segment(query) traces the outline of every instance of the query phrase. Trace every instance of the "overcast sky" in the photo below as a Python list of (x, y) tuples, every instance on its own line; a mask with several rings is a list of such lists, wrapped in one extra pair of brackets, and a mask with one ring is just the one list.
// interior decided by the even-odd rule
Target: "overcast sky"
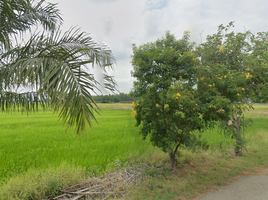
[(235, 26), (234, 31), (252, 30), (254, 34), (261, 31), (267, 31), (268, 23), (268, 1), (264, 0), (47, 0), (48, 2), (57, 3), (64, 20), (63, 30), (67, 30), (73, 26), (81, 27), (82, 30), (90, 34), (92, 38), (100, 44), (103, 42), (109, 45), (117, 61), (115, 68), (110, 74), (113, 75), (118, 84), (120, 92), (128, 93), (132, 85), (133, 78), (130, 73), (132, 69), (129, 56), (132, 54), (131, 44), (141, 45), (142, 43), (152, 42), (165, 35), (165, 30), (169, 30), (179, 39), (182, 37), (184, 30), (190, 31), (192, 40), (198, 43), (200, 42), (200, 33), (202, 33), (202, 39), (204, 42), (206, 35), (216, 33), (218, 25), (222, 24), (226, 25), (231, 21), (235, 21)]

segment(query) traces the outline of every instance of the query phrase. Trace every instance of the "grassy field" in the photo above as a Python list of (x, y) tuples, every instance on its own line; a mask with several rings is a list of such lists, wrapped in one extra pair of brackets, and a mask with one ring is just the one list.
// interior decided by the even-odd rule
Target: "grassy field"
[(66, 126), (63, 126), (61, 122), (57, 122), (59, 118), (51, 112), (41, 112), (32, 114), (29, 116), (19, 114), (21, 113), (6, 114), (0, 113), (0, 133), (1, 137), (0, 144), (0, 161), (1, 165), (0, 172), (0, 180), (2, 181), (7, 178), (24, 172), (32, 168), (39, 169), (49, 167), (55, 167), (59, 166), (63, 163), (67, 163), (76, 166), (80, 166), (90, 172), (96, 168), (106, 171), (107, 165), (116, 161), (122, 163), (126, 162), (128, 157), (137, 155), (141, 156), (154, 149), (148, 141), (144, 141), (138, 133), (138, 129), (134, 125), (135, 121), (131, 114), (131, 109), (113, 109), (118, 106), (125, 107), (131, 107), (128, 105), (116, 105), (112, 109), (102, 108), (101, 116), (97, 116), (99, 125), (95, 123), (92, 129), (88, 129), (88, 131), (80, 135), (76, 135), (74, 129), (71, 129), (66, 132)]
[[(246, 129), (245, 135), (247, 150), (242, 157), (235, 158), (233, 150), (234, 142), (230, 137), (223, 144), (221, 149), (214, 150), (224, 137), (223, 133), (218, 129), (208, 130), (202, 134), (202, 140), (207, 141), (211, 147), (207, 150), (200, 150), (193, 152), (186, 149), (181, 149), (182, 155), (178, 171), (169, 172), (168, 156), (150, 144), (148, 140), (144, 141), (138, 133), (138, 128), (134, 126), (135, 121), (131, 114), (131, 104), (101, 104), (101, 116), (97, 116), (99, 125), (96, 124), (84, 134), (76, 135), (74, 129), (67, 130), (52, 112), (41, 112), (32, 114), (28, 116), (19, 113), (7, 114), (0, 113), (0, 132), (1, 136), (0, 145), (0, 199), (9, 199), (4, 195), (10, 195), (10, 199), (14, 198), (12, 191), (26, 196), (21, 195), (16, 199), (40, 199), (48, 193), (53, 193), (54, 189), (85, 180), (88, 176), (117, 169), (142, 162), (149, 162), (157, 167), (148, 172), (150, 178), (142, 182), (130, 192), (130, 199), (194, 199), (205, 190), (210, 188), (214, 185), (221, 185), (226, 183), (229, 178), (239, 175), (245, 170), (249, 170), (257, 166), (268, 166), (268, 152), (267, 148), (268, 142), (268, 106), (255, 106), (255, 110), (246, 113), (245, 119), (252, 118), (253, 124)], [(34, 188), (36, 190), (26, 193), (27, 188)], [(41, 188), (45, 188), (41, 195)]]

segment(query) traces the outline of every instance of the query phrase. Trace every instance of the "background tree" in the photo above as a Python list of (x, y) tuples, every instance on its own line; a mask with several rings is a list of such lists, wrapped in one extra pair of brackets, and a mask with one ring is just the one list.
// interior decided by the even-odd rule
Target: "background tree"
[(207, 41), (203, 43), (195, 50), (200, 60), (200, 69), (198, 75), (198, 88), (207, 88), (214, 87), (220, 96), (227, 98), (230, 102), (230, 107), (232, 111), (230, 118), (234, 124), (230, 128), (236, 141), (235, 151), (236, 155), (241, 155), (244, 144), (241, 134), (241, 128), (244, 124), (243, 118), (243, 114), (245, 110), (252, 108), (249, 99), (257, 95), (258, 96), (265, 94), (267, 86), (267, 67), (266, 63), (267, 57), (267, 52), (264, 47), (265, 35), (267, 41), (267, 34), (258, 34), (257, 38), (249, 31), (236, 33), (228, 31), (233, 27), (233, 21), (226, 26), (220, 25), (217, 33), (207, 37)]
[[(91, 92), (98, 90), (98, 83), (93, 74), (89, 74), (89, 67), (96, 65), (102, 69), (104, 77), (106, 89), (114, 90), (116, 85), (115, 81), (107, 73), (107, 69), (112, 67), (115, 61), (110, 50), (105, 46), (98, 46), (86, 33), (82, 32), (78, 29), (71, 29), (63, 34), (59, 30), (62, 20), (59, 11), (55, 4), (47, 3), (43, 0), (39, 1), (29, 0), (4, 0), (0, 2), (0, 64), (0, 104), (3, 111), (8, 111), (14, 108), (28, 112), (37, 110), (40, 103), (44, 107), (51, 107), (56, 111), (60, 110), (59, 117), (70, 126), (75, 125), (78, 132), (84, 130), (87, 124), (91, 125), (91, 121), (96, 119), (93, 112), (98, 112), (97, 106), (92, 98)], [(18, 34), (29, 30), (40, 23), (44, 28), (44, 32), (40, 34), (33, 34), (28, 41), (20, 43), (12, 42), (19, 40)], [(31, 92), (18, 92), (18, 88), (32, 88)]]
[(252, 100), (255, 101), (262, 103), (267, 103), (268, 101), (268, 48), (268, 32), (260, 32), (255, 35), (252, 35), (251, 40), (254, 48), (249, 57), (249, 64), (248, 73), (252, 74), (252, 78), (249, 81), (249, 85), (251, 85), (251, 89), (254, 94), (251, 97)]
[[(219, 93), (212, 87), (210, 94), (206, 97), (204, 93), (198, 92), (196, 87), (197, 81), (196, 75), (198, 71), (199, 62), (192, 51), (193, 45), (189, 40), (189, 34), (186, 30), (181, 40), (177, 40), (173, 35), (166, 31), (166, 36), (154, 42), (142, 45), (138, 47), (133, 44), (133, 54), (132, 59), (133, 69), (132, 76), (136, 78), (132, 91), (133, 96), (140, 99), (134, 103), (132, 115), (136, 118), (138, 126), (141, 126), (141, 132), (145, 138), (149, 136), (152, 143), (160, 148), (165, 152), (169, 153), (172, 169), (176, 164), (176, 155), (180, 146), (191, 146), (195, 136), (194, 131), (202, 129), (206, 122), (213, 120), (227, 118), (228, 114), (228, 106), (229, 100), (216, 95)], [(213, 113), (214, 110), (215, 114), (210, 115), (207, 113)]]

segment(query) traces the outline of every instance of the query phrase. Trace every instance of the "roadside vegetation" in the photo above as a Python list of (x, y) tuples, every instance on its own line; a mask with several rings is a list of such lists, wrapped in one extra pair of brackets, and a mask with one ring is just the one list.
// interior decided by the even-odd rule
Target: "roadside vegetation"
[(134, 199), (193, 199), (208, 190), (226, 184), (232, 178), (242, 174), (246, 171), (253, 172), (256, 167), (268, 166), (268, 152), (267, 148), (268, 142), (268, 106), (254, 106), (254, 110), (246, 112), (245, 116), (252, 119), (252, 124), (245, 129), (245, 138), (247, 151), (243, 152), (243, 156), (237, 158), (234, 153), (235, 140), (229, 137), (222, 143), (221, 148), (214, 149), (225, 137), (223, 131), (216, 129), (210, 129), (202, 133), (201, 140), (209, 145), (207, 149), (198, 148), (192, 149), (184, 147), (180, 148), (181, 155), (178, 159), (178, 168), (170, 172), (169, 158), (167, 154), (152, 146), (149, 140), (143, 140), (137, 127), (133, 126), (135, 121), (131, 114), (131, 104), (121, 104), (121, 108), (116, 104), (102, 104), (102, 114), (98, 119), (100, 125), (94, 125), (89, 134), (83, 134), (79, 136), (72, 134), (72, 130), (66, 131), (65, 127), (56, 121), (57, 116), (53, 115), (52, 112), (35, 113), (27, 117), (18, 113), (12, 114), (1, 114), (0, 126), (4, 136), (0, 143), (1, 155), (1, 176), (0, 199), (11, 199), (15, 197), (19, 199), (40, 199), (58, 195), (60, 190), (68, 186), (84, 182), (95, 176), (102, 177), (105, 173), (114, 172), (123, 168), (133, 166), (145, 164), (150, 167), (146, 168), (142, 178), (138, 179), (138, 184), (125, 188), (125, 198)]
[[(158, 161), (154, 171), (151, 171), (150, 176), (139, 184), (131, 191), (129, 199), (183, 199), (197, 199), (208, 192), (212, 190), (236, 180), (241, 177), (257, 174), (265, 168), (267, 169), (268, 165), (268, 151), (267, 147), (268, 143), (268, 126), (267, 122), (268, 118), (268, 105), (256, 105), (253, 110), (245, 113), (245, 117), (248, 119), (252, 119), (252, 123), (245, 129), (245, 138), (247, 151), (243, 151), (243, 156), (236, 157), (234, 152), (235, 140), (230, 137), (224, 141), (221, 148), (214, 149), (223, 139), (225, 136), (222, 132), (217, 129), (214, 129), (206, 131), (202, 134), (202, 140), (208, 141), (209, 147), (207, 150), (199, 149), (192, 151), (186, 148), (182, 148), (181, 151), (182, 156), (179, 159), (178, 168), (174, 171), (169, 171), (169, 162), (167, 157), (163, 159), (161, 165)], [(158, 170), (160, 165), (166, 171)]]

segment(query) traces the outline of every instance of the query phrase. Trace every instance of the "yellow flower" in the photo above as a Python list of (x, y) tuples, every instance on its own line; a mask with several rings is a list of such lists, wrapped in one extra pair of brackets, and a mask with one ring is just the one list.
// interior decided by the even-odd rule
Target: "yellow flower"
[(187, 32), (187, 30), (185, 30), (184, 33), (185, 35)]
[(213, 87), (215, 87), (215, 83), (213, 83)]
[(212, 85), (210, 84), (207, 86), (212, 87)]
[(181, 96), (178, 92), (177, 95), (179, 98)]
[(132, 58), (132, 55), (129, 55), (129, 58)]
[(131, 114), (134, 118), (136, 114), (137, 116), (137, 111), (133, 110)]
[(227, 76), (224, 76), (225, 79)]
[(150, 86), (151, 87), (153, 87), (151, 83)]
[(211, 105), (208, 107), (211, 108)]
[(202, 77), (199, 79), (202, 81), (205, 79)]
[(221, 52), (225, 50), (225, 46), (223, 44), (220, 48), (220, 50)]
[(243, 91), (246, 89), (242, 88)]
[(237, 96), (240, 96), (239, 92), (238, 94), (237, 92)]
[(247, 73), (246, 76), (247, 79), (253, 76), (249, 73)]

